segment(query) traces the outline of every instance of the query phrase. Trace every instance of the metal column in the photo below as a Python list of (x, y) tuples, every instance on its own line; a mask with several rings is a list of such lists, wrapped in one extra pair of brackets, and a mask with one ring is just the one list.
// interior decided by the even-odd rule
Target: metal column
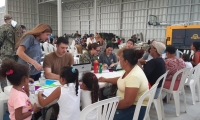
[(97, 31), (97, 0), (94, 0), (94, 35)]
[(58, 36), (62, 36), (62, 1), (61, 0), (57, 0), (57, 13), (58, 11), (57, 16), (58, 14), (57, 18), (58, 16)]

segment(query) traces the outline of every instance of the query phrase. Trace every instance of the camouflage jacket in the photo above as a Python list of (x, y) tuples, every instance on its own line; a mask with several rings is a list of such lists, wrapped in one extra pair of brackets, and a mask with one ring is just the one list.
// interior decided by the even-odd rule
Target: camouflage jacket
[(93, 56), (88, 52), (83, 53), (80, 57), (80, 64), (85, 63), (92, 63), (93, 66), (93, 62), (96, 60), (98, 60), (98, 56)]
[(1, 26), (0, 27), (0, 41), (2, 45), (1, 48), (1, 58), (4, 59), (6, 57), (10, 58), (11, 57), (15, 55), (15, 39), (14, 41), (15, 37), (15, 34), (12, 26), (10, 25), (12, 24), (5, 24)]

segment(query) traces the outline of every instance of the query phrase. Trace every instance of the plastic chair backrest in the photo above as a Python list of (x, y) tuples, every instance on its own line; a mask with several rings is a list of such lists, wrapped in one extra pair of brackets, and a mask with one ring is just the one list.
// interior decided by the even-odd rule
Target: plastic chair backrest
[(108, 99), (97, 102), (90, 105), (86, 107), (81, 111), (80, 115), (79, 120), (85, 120), (88, 114), (89, 113), (94, 110), (97, 110), (96, 114), (97, 113), (98, 120), (113, 120), (116, 109), (118, 105), (118, 103), (120, 99), (120, 97), (114, 97), (109, 99)]
[(75, 40), (72, 40), (72, 42), (71, 46), (75, 46)]
[(176, 78), (177, 80), (178, 75), (182, 73), (182, 74), (180, 82), (178, 89), (179, 90), (181, 90), (184, 86), (186, 79), (188, 76), (190, 72), (190, 68), (186, 68), (182, 69), (176, 72), (173, 77), (171, 83), (169, 91), (170, 89), (172, 92), (175, 84)]
[[(146, 113), (149, 113), (150, 108), (154, 98), (155, 94), (158, 84), (159, 83), (155, 83), (151, 88), (151, 89), (143, 94), (139, 99), (136, 105), (136, 108), (134, 113), (133, 120), (138, 120), (139, 115), (142, 104), (145, 98), (149, 97), (149, 99), (146, 109), (145, 115), (146, 117)], [(145, 119), (145, 117), (143, 118)]]
[(48, 54), (49, 52), (48, 43), (44, 42), (46, 43), (43, 43), (44, 52)]
[(160, 92), (159, 93), (158, 95), (159, 97), (162, 91), (163, 86), (166, 79), (167, 73), (168, 75), (169, 70), (167, 71), (161, 76), (157, 79), (156, 84), (159, 84), (162, 79), (162, 83)]

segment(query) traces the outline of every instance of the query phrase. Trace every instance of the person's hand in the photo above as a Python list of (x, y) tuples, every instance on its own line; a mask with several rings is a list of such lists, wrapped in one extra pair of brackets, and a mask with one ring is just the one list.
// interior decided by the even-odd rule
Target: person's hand
[(102, 69), (105, 70), (107, 69), (108, 65), (107, 64), (103, 64)]
[(33, 108), (34, 113), (38, 113), (36, 112), (40, 111), (41, 108), (39, 107), (37, 107), (36, 103), (34, 103)]
[(110, 68), (114, 67), (116, 65), (114, 63), (110, 65)]
[(36, 61), (33, 65), (35, 68), (36, 69), (39, 71), (41, 71), (43, 67), (41, 67), (43, 66), (38, 63)]
[(146, 64), (146, 60), (140, 59), (137, 61), (142, 65)]
[(106, 78), (102, 77), (100, 77), (99, 80), (99, 82), (106, 82)]

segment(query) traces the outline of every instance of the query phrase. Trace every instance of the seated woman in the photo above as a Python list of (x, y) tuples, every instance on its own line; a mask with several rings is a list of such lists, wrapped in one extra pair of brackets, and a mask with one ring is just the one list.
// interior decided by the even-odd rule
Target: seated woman
[(80, 57), (80, 62), (79, 60), (80, 64), (85, 63), (92, 63), (93, 66), (93, 62), (96, 60), (98, 60), (98, 55), (100, 51), (100, 48), (98, 44), (97, 43), (93, 43), (88, 46), (88, 51), (84, 52)]
[[(158, 78), (166, 72), (165, 63), (162, 57), (161, 57), (163, 52), (165, 49), (166, 48), (164, 44), (163, 43), (154, 41), (151, 45), (150, 54), (153, 58), (154, 59), (149, 60), (144, 66), (144, 72), (151, 86), (153, 86), (156, 82)], [(155, 98), (157, 98), (160, 91), (160, 88), (162, 84), (162, 82), (161, 80), (158, 86), (155, 94)]]
[[(120, 61), (121, 67), (125, 70), (124, 74), (120, 77), (107, 79), (102, 77), (98, 79), (100, 80), (98, 81), (111, 83), (113, 84), (117, 84), (118, 88), (117, 95), (121, 97), (121, 99), (118, 104), (116, 112), (114, 118), (114, 120), (132, 120), (135, 110), (138, 99), (149, 89), (148, 86), (148, 82), (146, 77), (143, 71), (137, 64), (139, 57), (141, 57), (141, 52), (137, 50), (129, 49), (125, 49), (120, 56)], [(147, 98), (143, 101), (138, 120), (142, 120), (143, 119), (145, 114), (146, 108), (148, 102), (148, 98)]]
[(99, 58), (99, 63), (102, 63), (103, 65), (103, 69), (113, 68), (113, 67), (117, 66), (118, 62), (117, 58), (115, 54), (116, 53), (112, 53), (113, 49), (113, 47), (112, 43), (109, 43), (108, 45), (107, 43), (106, 50), (104, 51), (105, 52), (101, 54)]
[[(176, 49), (174, 46), (168, 46), (166, 49), (166, 53), (167, 59), (165, 61), (166, 66), (166, 70), (169, 70), (168, 74), (166, 78), (166, 80), (164, 84), (164, 88), (169, 89), (171, 84), (172, 79), (175, 73), (181, 69), (185, 68), (186, 66), (184, 61), (182, 60), (184, 59), (178, 58), (177, 59), (175, 55)], [(180, 83), (181, 75), (179, 75), (176, 80), (175, 83), (174, 90), (177, 90)]]
[(190, 49), (194, 51), (194, 53), (193, 58), (191, 63), (192, 63), (193, 66), (195, 66), (199, 64), (200, 62), (200, 42), (198, 41), (194, 41), (190, 48), (192, 48)]
[(191, 68), (189, 69), (193, 68), (193, 67), (190, 61), (190, 57), (189, 54), (183, 54), (181, 57), (185, 63), (186, 67), (187, 68)]

